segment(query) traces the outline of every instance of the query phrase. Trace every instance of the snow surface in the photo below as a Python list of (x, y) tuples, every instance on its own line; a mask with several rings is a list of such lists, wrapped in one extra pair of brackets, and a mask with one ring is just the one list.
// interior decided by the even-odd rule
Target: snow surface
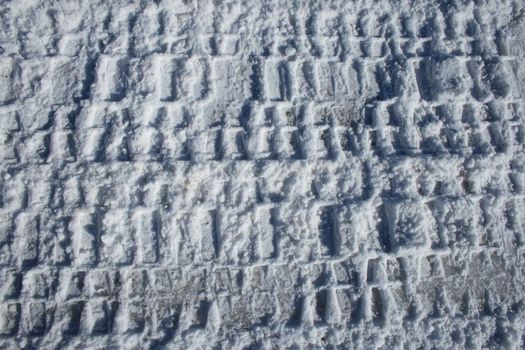
[(331, 1), (284, 0), (186, 1), (0, 0), (0, 349), (118, 349), (172, 348), (176, 349), (525, 348), (525, 124), (525, 4), (522, 0), (430, 1), (389, 0)]

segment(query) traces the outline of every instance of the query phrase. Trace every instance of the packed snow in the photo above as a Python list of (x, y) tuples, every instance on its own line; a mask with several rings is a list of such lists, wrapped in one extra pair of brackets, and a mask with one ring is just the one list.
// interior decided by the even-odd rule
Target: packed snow
[(525, 348), (525, 104), (525, 3), (520, 0), (356, 0), (352, 1), (278, 0), (155, 0), (0, 0), (0, 349), (402, 349)]

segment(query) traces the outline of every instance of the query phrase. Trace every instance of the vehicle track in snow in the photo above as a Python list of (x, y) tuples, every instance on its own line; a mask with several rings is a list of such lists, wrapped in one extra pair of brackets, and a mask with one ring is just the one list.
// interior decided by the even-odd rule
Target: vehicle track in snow
[(524, 305), (525, 183), (524, 66), (525, 42), (524, 5), (519, 1), (208, 1), (0, 1), (0, 348), (291, 348), (519, 348), (524, 346)]

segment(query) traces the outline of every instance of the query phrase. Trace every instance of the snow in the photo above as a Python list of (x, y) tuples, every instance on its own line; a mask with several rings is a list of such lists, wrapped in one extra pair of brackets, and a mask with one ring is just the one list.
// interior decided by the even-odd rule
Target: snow
[(372, 0), (339, 1), (275, 0), (256, 1), (0, 0), (0, 349), (39, 348), (309, 349), (314, 348), (520, 348), (525, 346), (524, 269), (525, 226), (524, 107), (525, 7), (521, 1), (471, 0), (444, 1)]

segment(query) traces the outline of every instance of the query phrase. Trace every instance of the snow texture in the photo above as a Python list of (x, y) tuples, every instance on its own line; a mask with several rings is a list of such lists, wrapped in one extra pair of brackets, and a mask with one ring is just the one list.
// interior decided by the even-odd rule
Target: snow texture
[(525, 104), (525, 3), (521, 0), (357, 0), (353, 1), (265, 0), (260, 1), (0, 0), (0, 349), (281, 349), (404, 349), (521, 348), (525, 346)]

